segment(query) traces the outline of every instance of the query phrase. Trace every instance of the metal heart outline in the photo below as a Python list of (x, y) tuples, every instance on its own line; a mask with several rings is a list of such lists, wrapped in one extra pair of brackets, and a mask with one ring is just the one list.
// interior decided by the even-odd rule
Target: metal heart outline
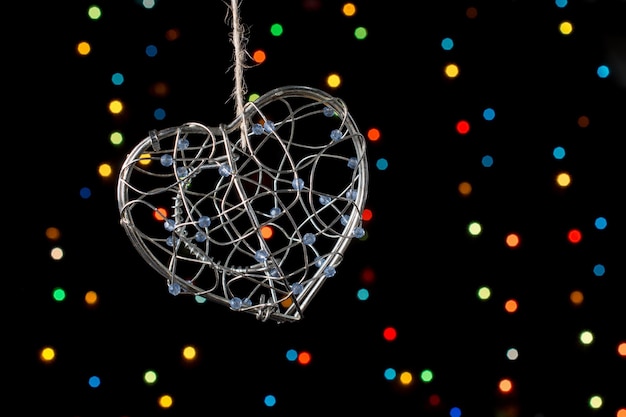
[[(364, 236), (362, 217), (368, 192), (368, 165), (365, 140), (343, 101), (321, 90), (300, 86), (288, 86), (275, 89), (246, 104), (244, 112), (228, 125), (210, 127), (194, 122), (158, 131), (154, 130), (128, 154), (119, 172), (117, 187), (117, 198), (121, 224), (135, 248), (149, 265), (165, 277), (170, 293), (196, 295), (238, 311), (250, 313), (263, 321), (270, 319), (280, 323), (298, 321), (326, 280), (334, 275), (351, 240)], [(267, 230), (274, 234), (270, 237), (263, 235)]]

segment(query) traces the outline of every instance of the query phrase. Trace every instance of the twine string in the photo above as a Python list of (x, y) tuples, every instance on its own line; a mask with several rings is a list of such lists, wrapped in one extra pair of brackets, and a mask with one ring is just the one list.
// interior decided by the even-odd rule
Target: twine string
[(230, 8), (232, 17), (231, 22), (232, 29), (231, 40), (234, 50), (234, 79), (235, 83), (232, 95), (235, 100), (235, 118), (241, 117), (240, 135), (243, 150), (245, 151), (248, 146), (247, 124), (244, 115), (244, 97), (247, 91), (246, 85), (243, 75), (247, 53), (245, 47), (247, 40), (244, 34), (245, 30), (241, 22), (239, 8), (242, 0), (231, 0), (231, 4)]

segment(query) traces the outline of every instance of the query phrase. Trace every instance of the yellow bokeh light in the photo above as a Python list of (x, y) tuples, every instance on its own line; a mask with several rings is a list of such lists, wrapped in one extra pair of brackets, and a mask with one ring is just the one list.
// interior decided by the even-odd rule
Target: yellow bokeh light
[(91, 47), (89, 43), (85, 41), (82, 41), (84, 42), (80, 42), (77, 46), (76, 49), (79, 54), (84, 56), (89, 54), (91, 51)]
[(192, 346), (185, 346), (182, 353), (184, 358), (187, 360), (192, 360), (196, 358), (196, 353), (197, 355), (196, 349)]
[(356, 6), (352, 3), (345, 3), (342, 9), (344, 15), (349, 17), (352, 16), (356, 13)]
[(111, 165), (106, 163), (102, 163), (98, 168), (98, 172), (102, 177), (106, 178), (111, 176), (113, 171)]
[(112, 100), (109, 104), (108, 108), (111, 113), (116, 114), (120, 114), (123, 110), (123, 103), (119, 100)]
[(341, 83), (341, 78), (338, 74), (332, 73), (334, 74), (330, 74), (327, 78), (327, 85), (332, 88), (338, 88)]
[(559, 30), (562, 34), (567, 35), (571, 34), (573, 31), (573, 26), (570, 21), (565, 21), (559, 24)]
[(139, 164), (144, 165), (149, 165), (151, 161), (151, 155), (148, 153), (143, 153), (145, 154), (141, 154), (139, 158)]
[(460, 71), (458, 66), (455, 64), (449, 64), (445, 67), (444, 71), (446, 76), (450, 78), (456, 78), (459, 74)]
[(404, 385), (407, 385), (411, 383), (413, 379), (413, 377), (411, 373), (407, 371), (401, 373), (399, 378), (400, 382)]
[(41, 360), (45, 362), (49, 362), (53, 361), (56, 355), (55, 350), (51, 347), (44, 347), (40, 352), (40, 356)]
[(566, 187), (570, 185), (571, 183), (571, 178), (569, 174), (564, 172), (565, 173), (559, 173), (556, 178), (556, 181), (558, 185), (562, 187)]
[(158, 401), (159, 405), (163, 408), (170, 408), (173, 404), (173, 398), (169, 395), (165, 394), (160, 397)]

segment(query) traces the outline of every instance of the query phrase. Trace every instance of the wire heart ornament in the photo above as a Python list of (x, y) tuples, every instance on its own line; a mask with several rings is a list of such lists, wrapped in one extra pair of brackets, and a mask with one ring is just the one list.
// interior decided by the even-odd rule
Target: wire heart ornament
[(326, 281), (334, 277), (350, 243), (364, 237), (363, 212), (367, 198), (369, 177), (365, 140), (343, 101), (321, 90), (300, 86), (288, 86), (275, 89), (246, 104), (241, 114), (229, 124), (212, 127), (193, 122), (152, 132), (128, 154), (119, 172), (117, 196), (121, 224), (135, 248), (149, 265), (165, 278), (170, 293), (200, 296), (236, 311), (253, 314), (261, 321), (291, 322), (298, 321)]

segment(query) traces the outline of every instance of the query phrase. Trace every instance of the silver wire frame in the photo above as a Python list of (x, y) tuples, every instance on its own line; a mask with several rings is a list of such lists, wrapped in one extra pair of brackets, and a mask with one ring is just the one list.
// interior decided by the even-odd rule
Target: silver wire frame
[[(117, 196), (121, 225), (144, 260), (164, 277), (171, 293), (195, 295), (238, 311), (254, 314), (261, 321), (293, 322), (301, 319), (305, 310), (325, 282), (333, 276), (351, 240), (362, 236), (362, 214), (368, 191), (368, 167), (365, 142), (343, 101), (317, 89), (299, 86), (288, 86), (275, 89), (246, 105), (243, 113), (230, 124), (210, 127), (194, 122), (152, 132), (127, 155), (118, 175)], [(274, 233), (270, 238), (262, 235), (267, 229)], [(246, 135), (241, 134), (242, 125), (246, 127)]]

